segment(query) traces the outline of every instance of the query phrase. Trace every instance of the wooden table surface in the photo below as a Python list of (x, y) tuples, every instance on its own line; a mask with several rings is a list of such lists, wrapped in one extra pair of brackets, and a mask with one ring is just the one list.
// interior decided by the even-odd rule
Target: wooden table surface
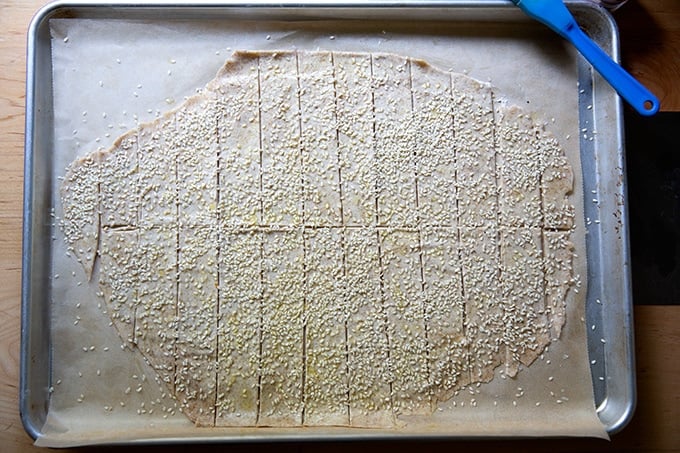
[[(20, 452), (37, 450), (23, 429), (18, 410), (22, 204), (25, 90), (26, 33), (31, 16), (46, 2), (42, 0), (0, 0), (0, 452)], [(329, 443), (291, 443), (276, 447), (277, 451), (333, 451), (348, 448), (366, 451), (383, 447), (401, 450), (423, 448), (439, 451), (470, 447), (519, 451), (680, 451), (680, 359), (675, 348), (680, 346), (680, 306), (635, 306), (635, 324), (638, 401), (637, 409), (632, 422), (609, 442), (589, 439), (486, 441), (480, 445), (467, 442), (440, 441), (419, 443), (405, 442)], [(641, 81), (660, 97), (662, 111), (680, 111), (680, 0), (631, 0), (614, 14), (620, 28), (624, 65)], [(258, 444), (228, 447), (238, 451), (266, 450), (268, 445)], [(223, 446), (204, 446), (206, 450), (223, 450)], [(180, 449), (156, 447), (152, 450), (175, 451)]]

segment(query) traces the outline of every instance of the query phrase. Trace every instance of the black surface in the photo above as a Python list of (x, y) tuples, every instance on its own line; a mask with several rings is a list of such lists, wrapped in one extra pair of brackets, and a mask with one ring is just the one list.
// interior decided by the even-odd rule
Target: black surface
[(663, 112), (649, 118), (643, 117), (627, 109), (625, 115), (626, 155), (629, 208), (632, 276), (634, 304), (642, 305), (661, 304), (680, 304), (680, 112)]

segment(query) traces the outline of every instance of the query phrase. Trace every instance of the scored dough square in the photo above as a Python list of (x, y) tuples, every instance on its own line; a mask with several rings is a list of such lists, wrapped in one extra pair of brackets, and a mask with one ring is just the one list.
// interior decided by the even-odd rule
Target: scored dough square
[(261, 233), (255, 231), (222, 229), (220, 233), (219, 276), (219, 308), (217, 334), (218, 340), (216, 426), (255, 426), (258, 415), (258, 395), (261, 335), (260, 318), (263, 300), (262, 287), (262, 270), (263, 238)]
[(304, 383), (305, 409), (305, 425), (349, 425), (348, 355), (347, 340), (345, 289), (343, 270), (342, 230), (335, 228), (320, 228), (305, 231), (306, 300), (305, 354), (305, 379)]
[(261, 318), (262, 339), (261, 344), (262, 351), (260, 361), (260, 409), (258, 424), (264, 426), (293, 426), (302, 424), (303, 405), (304, 345), (304, 319), (305, 297), (304, 268), (304, 237), (300, 230), (276, 231), (264, 233), (263, 244), (263, 300)]

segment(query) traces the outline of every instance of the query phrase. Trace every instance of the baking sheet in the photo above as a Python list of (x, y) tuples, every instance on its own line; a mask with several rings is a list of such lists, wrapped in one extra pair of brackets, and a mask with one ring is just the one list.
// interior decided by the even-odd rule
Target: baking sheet
[[(54, 195), (67, 163), (100, 147), (108, 148), (118, 135), (176, 105), (210, 80), (234, 49), (311, 49), (391, 52), (423, 59), (443, 69), (461, 72), (495, 85), (508, 102), (542, 113), (548, 128), (560, 139), (575, 169), (580, 168), (578, 142), (579, 131), (576, 80), (576, 59), (572, 50), (546, 30), (524, 24), (488, 25), (484, 30), (469, 24), (376, 22), (352, 23), (338, 21), (284, 22), (234, 20), (223, 22), (60, 19), (51, 21), (54, 78)], [(121, 341), (85, 277), (76, 260), (66, 256), (60, 231), (55, 227), (52, 269), (52, 390), (47, 421), (37, 444), (55, 446), (159, 438), (246, 438), (254, 436), (300, 436), (300, 429), (196, 429), (175, 407), (172, 400), (155, 381), (153, 371)], [(586, 348), (582, 289), (572, 303), (562, 338), (544, 357), (514, 379), (495, 379), (492, 383), (463, 391), (434, 414), (431, 425), (412, 419), (398, 431), (337, 428), (305, 428), (305, 436), (446, 435), (605, 435), (602, 424), (595, 414)], [(583, 198), (579, 179), (573, 201), (577, 206)], [(59, 203), (55, 196), (52, 203), (59, 218)], [(579, 264), (584, 276), (584, 253)], [(521, 69), (533, 68), (528, 74)]]

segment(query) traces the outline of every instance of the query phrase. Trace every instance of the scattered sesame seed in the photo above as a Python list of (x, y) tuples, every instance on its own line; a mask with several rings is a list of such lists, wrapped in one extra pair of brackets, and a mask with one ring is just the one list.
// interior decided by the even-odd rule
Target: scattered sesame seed
[[(537, 246), (534, 238), (525, 238), (518, 232), (514, 237), (498, 235), (501, 239), (494, 245), (499, 254), (508, 251), (526, 254), (515, 264), (512, 272), (503, 272), (502, 284), (512, 285), (520, 292), (518, 298), (526, 298), (532, 302), (525, 305), (503, 305), (502, 317), (503, 327), (511, 326), (512, 330), (508, 333), (505, 330), (501, 334), (486, 326), (478, 333), (480, 348), (493, 348), (490, 342), (496, 338), (496, 347), (501, 345), (510, 351), (510, 345), (517, 345), (517, 349), (511, 352), (519, 357), (524, 351), (539, 354), (543, 348), (547, 349), (546, 342), (551, 340), (545, 338), (545, 326), (535, 326), (525, 320), (524, 315), (545, 317), (546, 313), (552, 315), (551, 308), (537, 310), (532, 306), (539, 291), (542, 298), (543, 284), (563, 284), (564, 287), (573, 288), (575, 292), (579, 292), (576, 277), (572, 275), (571, 269), (564, 269), (564, 262), (572, 260), (564, 243), (568, 241), (570, 233), (561, 230), (553, 234), (546, 230), (541, 231), (541, 226), (548, 215), (542, 206), (541, 193), (541, 178), (554, 170), (555, 174), (548, 177), (564, 179), (568, 164), (564, 160), (563, 152), (554, 139), (550, 140), (544, 134), (541, 123), (534, 124), (528, 115), (507, 120), (509, 124), (497, 123), (489, 91), (481, 90), (480, 93), (486, 93), (490, 106), (488, 112), (479, 113), (474, 106), (456, 107), (457, 109), (464, 109), (465, 115), (461, 115), (462, 118), (471, 118), (467, 125), (456, 123), (456, 135), (449, 137), (451, 117), (451, 110), (444, 110), (444, 113), (423, 113), (423, 118), (410, 119), (403, 124), (392, 124), (384, 118), (396, 117), (391, 114), (401, 101), (388, 100), (385, 105), (375, 105), (375, 99), (381, 99), (375, 94), (376, 86), (382, 86), (370, 78), (374, 69), (376, 74), (387, 69), (381, 68), (370, 59), (365, 64), (357, 61), (351, 69), (364, 73), (368, 79), (364, 80), (364, 86), (356, 89), (357, 94), (370, 101), (364, 107), (364, 118), (338, 118), (343, 113), (334, 107), (334, 90), (338, 89), (335, 85), (332, 90), (329, 90), (331, 103), (328, 103), (329, 108), (320, 109), (320, 118), (307, 119), (306, 113), (297, 111), (302, 103), (291, 102), (287, 92), (279, 87), (279, 91), (269, 99), (251, 98), (252, 104), (248, 104), (246, 95), (243, 99), (234, 99), (234, 105), (219, 106), (224, 109), (224, 114), (219, 117), (233, 118), (235, 135), (252, 133), (252, 130), (257, 130), (260, 136), (254, 137), (271, 147), (271, 155), (266, 155), (267, 159), (276, 159), (279, 154), (291, 162), (298, 162), (301, 142), (310, 149), (304, 158), (312, 158), (304, 161), (302, 165), (281, 166), (286, 168), (282, 175), (271, 175), (262, 169), (262, 150), (258, 149), (254, 155), (242, 159), (241, 155), (247, 155), (249, 152), (244, 144), (243, 149), (234, 146), (217, 151), (218, 157), (215, 158), (220, 166), (224, 162), (230, 149), (238, 149), (237, 161), (250, 163), (241, 169), (245, 173), (253, 170), (252, 167), (260, 167), (254, 170), (257, 173), (256, 186), (249, 196), (235, 188), (222, 198), (210, 200), (214, 204), (210, 209), (198, 209), (199, 212), (241, 212), (251, 205), (260, 206), (260, 212), (247, 212), (257, 219), (252, 223), (252, 228), (257, 229), (257, 257), (236, 256), (250, 251), (247, 244), (234, 253), (236, 261), (250, 260), (258, 267), (255, 279), (261, 286), (274, 285), (275, 282), (263, 281), (269, 277), (270, 270), (263, 271), (260, 267), (279, 266), (287, 271), (285, 279), (290, 279), (274, 289), (293, 294), (304, 294), (308, 283), (293, 276), (314, 268), (308, 264), (313, 258), (323, 262), (327, 260), (342, 264), (343, 259), (315, 256), (310, 245), (313, 238), (320, 251), (337, 252), (346, 259), (349, 257), (361, 262), (361, 258), (365, 264), (357, 266), (356, 282), (347, 282), (338, 277), (338, 282), (343, 284), (333, 290), (345, 290), (345, 286), (369, 295), (378, 285), (382, 291), (390, 291), (390, 287), (384, 282), (395, 281), (406, 281), (405, 287), (407, 292), (404, 299), (418, 301), (417, 303), (409, 302), (413, 305), (405, 308), (405, 313), (394, 314), (393, 318), (385, 320), (377, 316), (382, 316), (382, 311), (379, 314), (372, 314), (376, 319), (368, 318), (367, 322), (389, 322), (399, 326), (406, 325), (406, 320), (413, 318), (426, 324), (427, 322), (437, 322), (436, 317), (424, 313), (419, 291), (426, 287), (425, 277), (432, 266), (432, 273), (445, 272), (437, 268), (437, 265), (425, 261), (443, 260), (436, 253), (449, 254), (442, 247), (433, 247), (432, 250), (422, 245), (427, 242), (428, 234), (433, 235), (433, 229), (421, 222), (423, 218), (434, 219), (432, 223), (451, 225), (446, 222), (457, 221), (456, 218), (446, 217), (452, 214), (438, 206), (452, 201), (470, 213), (483, 210), (481, 208), (488, 198), (487, 193), (498, 194), (498, 200), (510, 200), (510, 195), (520, 188), (532, 194), (527, 200), (518, 201), (516, 213), (502, 213), (510, 217), (501, 224), (494, 214), (493, 219), (469, 219), (474, 224), (477, 220), (497, 222), (493, 234), (504, 232), (508, 224), (528, 225), (532, 231), (538, 225), (539, 243)], [(424, 176), (417, 182), (430, 182), (432, 186), (429, 189), (426, 184), (419, 185), (421, 192), (415, 192), (414, 185), (403, 184), (399, 178), (397, 185), (395, 176), (412, 175), (412, 179), (416, 180), (415, 174), (424, 175), (428, 171), (434, 174), (442, 167), (455, 165), (455, 161), (447, 163), (446, 160), (453, 158), (445, 153), (437, 153), (437, 156), (418, 157), (422, 162), (415, 158), (403, 157), (404, 150), (390, 142), (392, 136), (433, 140), (433, 143), (441, 141), (443, 147), (451, 145), (453, 140), (468, 140), (476, 154), (478, 149), (485, 149), (494, 136), (500, 137), (497, 152), (500, 165), (499, 174), (506, 171), (511, 174), (502, 180), (499, 178), (498, 182), (493, 175), (490, 180), (481, 180), (480, 186), (472, 189), (478, 193), (467, 193), (465, 196), (454, 195), (454, 200), (441, 198), (446, 195), (437, 195), (438, 192), (446, 193), (450, 180), (440, 176), (426, 180)], [(133, 173), (138, 177), (145, 171), (150, 173), (147, 176), (156, 178), (151, 182), (165, 189), (166, 186), (173, 189), (162, 192), (156, 188), (150, 189), (149, 193), (134, 192), (138, 189), (134, 183), (130, 187), (121, 187), (121, 199), (138, 200), (142, 211), (149, 208), (145, 197), (153, 197), (148, 203), (151, 205), (167, 203), (168, 216), (177, 222), (177, 216), (191, 212), (194, 206), (189, 206), (191, 209), (184, 205), (185, 200), (178, 200), (177, 192), (186, 191), (188, 193), (197, 194), (197, 199), (214, 197), (213, 193), (219, 193), (219, 189), (211, 189), (212, 181), (220, 181), (220, 172), (209, 175), (210, 183), (199, 180), (203, 175), (194, 174), (188, 171), (188, 176), (180, 181), (178, 175), (182, 168), (180, 165), (185, 157), (175, 149), (181, 145), (163, 144), (163, 152), (158, 156), (159, 160), (152, 163), (153, 171), (159, 174), (151, 174), (148, 169), (144, 169), (143, 153), (138, 153)], [(320, 202), (314, 202), (317, 192), (313, 192), (309, 199), (299, 207), (295, 203), (288, 203), (288, 198), (293, 196), (285, 192), (289, 186), (302, 193), (309, 188), (298, 181), (304, 181), (304, 173), (301, 170), (311, 168), (316, 157), (314, 154), (332, 151), (329, 149), (329, 143), (337, 147), (338, 143), (333, 144), (334, 135), (341, 132), (340, 125), (345, 128), (342, 130), (343, 137), (347, 136), (348, 150), (364, 160), (355, 167), (343, 167), (341, 162), (327, 171), (331, 176), (321, 175), (319, 186), (324, 186), (330, 181), (338, 187), (343, 187), (339, 181), (339, 175), (342, 167), (343, 184), (350, 189), (353, 183), (370, 195), (366, 206), (357, 206), (357, 210), (364, 209), (370, 213), (366, 217), (372, 219), (367, 226), (359, 223), (366, 220), (349, 209), (350, 195), (336, 201), (321, 200)], [(177, 250), (177, 256), (181, 256), (181, 263), (173, 265), (178, 268), (166, 271), (169, 274), (176, 273), (179, 291), (196, 291), (204, 300), (214, 300), (213, 286), (223, 292), (220, 297), (229, 297), (228, 290), (222, 283), (214, 281), (219, 273), (214, 265), (219, 262), (220, 267), (228, 264), (226, 247), (219, 250), (224, 256), (210, 258), (206, 263), (201, 261), (201, 251), (192, 245), (183, 245)], [(406, 79), (385, 80), (385, 83), (393, 83), (398, 88), (407, 87), (404, 104), (409, 105), (416, 101), (417, 90), (425, 90), (429, 96), (438, 97), (450, 100), (456, 89), (445, 82), (438, 85), (431, 83), (413, 83), (410, 62), (406, 60), (406, 65), (391, 61), (392, 57), (381, 57), (384, 61), (381, 64), (394, 64), (388, 73), (394, 72), (405, 75)], [(177, 134), (177, 140), (190, 142), (198, 137), (213, 134), (225, 139), (230, 138), (221, 132), (214, 120), (212, 124), (206, 118), (211, 115), (196, 113), (197, 116), (186, 120), (181, 116), (191, 114), (187, 113), (188, 109), (181, 107), (174, 112), (173, 127), (190, 129)], [(299, 120), (299, 125), (311, 124), (315, 121), (341, 124), (327, 137), (317, 132), (306, 134), (299, 130), (293, 133), (282, 132), (275, 127), (260, 134), (262, 118), (268, 116), (275, 122), (289, 124), (292, 131)], [(99, 265), (104, 266), (107, 259), (114, 262), (111, 266), (123, 268), (131, 263), (123, 263), (127, 259), (124, 254), (131, 251), (131, 246), (122, 243), (117, 250), (111, 239), (102, 235), (100, 249), (94, 251), (92, 256), (100, 256)], [(494, 272), (501, 268), (497, 257), (494, 254), (475, 250), (472, 255), (480, 254), (480, 257), (464, 255), (461, 256), (462, 266), (470, 266), (481, 274)], [(332, 243), (331, 239), (324, 239), (325, 231), (333, 228), (329, 228), (313, 216), (323, 217), (321, 214), (336, 215), (338, 224), (344, 221), (341, 216), (344, 215), (359, 226), (352, 225), (352, 228), (342, 228), (342, 247)], [(110, 202), (102, 197), (101, 210), (98, 214), (102, 222), (100, 232), (118, 234), (131, 226), (130, 224), (123, 225), (120, 232), (112, 227), (116, 222), (118, 216), (125, 217), (125, 204), (112, 208), (103, 205)], [(274, 234), (269, 235), (270, 229), (286, 238), (281, 240), (283, 246), (296, 248), (304, 252), (289, 262), (279, 263), (288, 257), (267, 256), (266, 246), (271, 246), (265, 240), (263, 245), (259, 242), (263, 236), (272, 241), (276, 240)], [(154, 328), (143, 326), (143, 322), (153, 322), (125, 311), (130, 307), (120, 308), (107, 299), (107, 307), (111, 313), (111, 326), (115, 321), (116, 327), (136, 322), (140, 329), (152, 332)], [(257, 85), (251, 91), (269, 93), (272, 91), (258, 86), (272, 80), (266, 77), (286, 72), (281, 66), (283, 63), (273, 57), (270, 62), (261, 59), (255, 69), (258, 71)], [(369, 148), (371, 152), (375, 149), (373, 142), (363, 141), (365, 138), (358, 134), (359, 138), (353, 136), (355, 130), (367, 132), (374, 139), (373, 134), (383, 134), (382, 140), (389, 144), (380, 150), (384, 155), (381, 160), (373, 161), (369, 159), (371, 156), (363, 156)], [(183, 368), (178, 364), (178, 377), (175, 386), (193, 385), (190, 381), (199, 381), (205, 371), (199, 368), (193, 369), (191, 364)], [(98, 171), (117, 171), (119, 169), (115, 165), (123, 165), (112, 161), (127, 153), (119, 152), (131, 144), (118, 144), (107, 157), (112, 157), (98, 162)], [(300, 325), (312, 329), (312, 322), (307, 318), (308, 314), (286, 313), (280, 318), (285, 319), (286, 324), (294, 324), (300, 321)], [(467, 241), (472, 244), (484, 239), (484, 228), (471, 228), (469, 232), (465, 231), (462, 239), (458, 239), (460, 232), (456, 232), (456, 240)], [(130, 350), (136, 347), (143, 351), (145, 346), (141, 336), (137, 336), (137, 332), (123, 334), (123, 338), (128, 338)], [(560, 224), (573, 221), (573, 214), (559, 210), (549, 213), (555, 217), (554, 222)], [(204, 343), (211, 332), (192, 333), (188, 340), (190, 344)], [(291, 93), (299, 98), (305, 95), (305, 87), (298, 86), (302, 78), (292, 78), (294, 84)], [(120, 272), (123, 277), (115, 281), (116, 285), (110, 285), (116, 291), (120, 286), (130, 287), (129, 273)], [(409, 199), (405, 195), (416, 201), (418, 212), (402, 207), (397, 200)], [(211, 158), (215, 156), (215, 149), (203, 150), (197, 147), (195, 158), (208, 162), (207, 157), (200, 154), (205, 151)], [(405, 343), (418, 340), (419, 333), (404, 328), (404, 335), (408, 337)], [(548, 253), (543, 254), (543, 240), (549, 250), (563, 255), (557, 258), (548, 258)], [(215, 321), (203, 312), (196, 316), (200, 324), (211, 324), (205, 321)], [(149, 128), (141, 127), (137, 129), (135, 137), (140, 142), (139, 150), (144, 132), (148, 134)], [(359, 246), (348, 239), (355, 231), (364, 235), (356, 240), (364, 242)], [(196, 271), (197, 280), (192, 280), (194, 276), (186, 277), (189, 272), (179, 271), (180, 265)], [(471, 395), (479, 393), (480, 382), (471, 383), (468, 390)], [(322, 303), (319, 309), (319, 315), (331, 316), (324, 312), (327, 309), (323, 304), (328, 294), (318, 298)], [(400, 377), (406, 379), (418, 378), (418, 373), (414, 371), (402, 371), (407, 374)], [(282, 386), (272, 385), (270, 390), (275, 395), (283, 395)], [(161, 146), (152, 141), (156, 139), (147, 136), (145, 144), (152, 148)], [(343, 214), (334, 211), (340, 204), (347, 201), (346, 211)], [(216, 227), (207, 227), (209, 233), (222, 234), (224, 232)], [(265, 211), (270, 216), (265, 227), (262, 218), (265, 205), (268, 209)], [(341, 273), (345, 278), (346, 268), (341, 267), (327, 274)], [(358, 364), (367, 368), (374, 365), (374, 356), (367, 362)], [(428, 195), (427, 189), (435, 192), (432, 202), (425, 202)], [(401, 249), (408, 249), (410, 252), (398, 257), (392, 256)], [(356, 247), (355, 256), (345, 255), (345, 249), (352, 250), (351, 247)], [(248, 87), (241, 83), (238, 84), (239, 90), (247, 93)], [(136, 234), (142, 237), (140, 224), (135, 223)], [(292, 238), (298, 230), (301, 235), (297, 236), (301, 240), (296, 244)], [(150, 251), (142, 248), (141, 253), (134, 255), (135, 259), (144, 260), (138, 256)], [(380, 274), (373, 277), (371, 273), (380, 264)], [(147, 301), (140, 301), (139, 308), (149, 308), (151, 302), (145, 306)], [(458, 360), (452, 350), (446, 360)], [(281, 162), (270, 163), (272, 166), (267, 168), (272, 172)], [(527, 150), (517, 148), (518, 143), (524, 146), (524, 141), (528, 141)], [(388, 300), (386, 304), (391, 310), (398, 305)], [(416, 268), (419, 272), (412, 280), (409, 273)], [(244, 341), (244, 336), (234, 335), (234, 341)], [(474, 407), (478, 406), (475, 398), (469, 399), (470, 405)], [(370, 345), (374, 352), (380, 351), (380, 345)], [(135, 212), (133, 217), (136, 223), (142, 214)], [(179, 321), (170, 322), (170, 329), (176, 328)], [(384, 222), (386, 226), (375, 227), (373, 222)], [(371, 179), (371, 175), (380, 175), (380, 182)], [(461, 102), (473, 102), (464, 96), (460, 96)], [(413, 405), (418, 405), (417, 398), (425, 398), (421, 395), (416, 395)], [(186, 402), (178, 402), (180, 411), (185, 407)], [(437, 129), (444, 119), (447, 127)], [(257, 199), (255, 204), (252, 198), (252, 193), (257, 193)], [(86, 353), (95, 349), (95, 347), (83, 348)], [(195, 376), (184, 377), (183, 373), (195, 373)], [(267, 368), (277, 365), (276, 363), (265, 363)], [(525, 393), (520, 387), (517, 399)], [(503, 164), (503, 159), (507, 159), (513, 165)], [(137, 386), (135, 392), (142, 392), (142, 386)], [(200, 165), (187, 161), (189, 167)], [(423, 173), (416, 173), (422, 164)], [(271, 398), (263, 391), (262, 398)], [(509, 369), (507, 372), (512, 379), (514, 375)], [(161, 160), (166, 158), (173, 164), (169, 164)], [(169, 202), (164, 199), (167, 194), (168, 198), (174, 197)], [(512, 241), (525, 242), (519, 246)], [(128, 386), (125, 393), (128, 394), (132, 391)], [(556, 167), (547, 167), (549, 161)], [(392, 186), (398, 186), (392, 195)], [(177, 236), (181, 241), (183, 238), (178, 231)], [(394, 197), (391, 207), (389, 197)], [(198, 257), (191, 259), (194, 251)], [(466, 401), (459, 401), (462, 408)], [(307, 278), (313, 274), (310, 272), (304, 276)], [(414, 283), (414, 291), (408, 286)], [(156, 365), (149, 357), (150, 365)], [(125, 349), (126, 345), (121, 343), (121, 349)], [(375, 264), (370, 256), (375, 255)], [(234, 289), (234, 294), (238, 294), (239, 289)], [(142, 374), (142, 383), (147, 378)], [(161, 116), (161, 112), (157, 110), (155, 114)], [(376, 234), (365, 234), (367, 230)], [(290, 118), (296, 118), (296, 121), (288, 121)], [(238, 235), (245, 234), (238, 229)], [(146, 269), (145, 266), (138, 266), (139, 269)], [(263, 296), (253, 296), (253, 300)], [(167, 356), (172, 356), (172, 348)], [(149, 114), (153, 113), (152, 109), (147, 110)], [(541, 238), (545, 231), (546, 239)], [(176, 341), (164, 338), (163, 341)], [(271, 191), (263, 196), (265, 190)], [(455, 408), (456, 400), (451, 403)], [(243, 118), (237, 118), (237, 115), (243, 115)], [(380, 212), (371, 212), (370, 208)], [(179, 311), (190, 308), (178, 308)], [(449, 327), (442, 324), (437, 327)], [(517, 405), (517, 401), (513, 401), (513, 406)], [(443, 290), (448, 295), (449, 289)], [(139, 118), (133, 114), (135, 121)], [(454, 386), (455, 384), (447, 383), (446, 385)], [(109, 312), (106, 310), (101, 311), (105, 314)], [(504, 380), (507, 375), (501, 374)], [(480, 258), (481, 263), (474, 260)], [(355, 198), (361, 198), (359, 193)], [(233, 200), (227, 199), (233, 195)], [(250, 261), (244, 267), (250, 266)], [(97, 375), (100, 375), (100, 370), (97, 370)], [(139, 409), (140, 414), (145, 409)], [(174, 414), (174, 408), (169, 413)], [(272, 322), (269, 318), (264, 321)], [(170, 61), (174, 65), (175, 59)], [(496, 154), (491, 156), (495, 160)], [(139, 244), (135, 244), (135, 251)], [(77, 255), (82, 256), (80, 250)], [(358, 365), (357, 370), (362, 371)], [(400, 230), (395, 232), (390, 229)], [(172, 171), (166, 171), (169, 167)], [(103, 293), (99, 297), (104, 297)]]

